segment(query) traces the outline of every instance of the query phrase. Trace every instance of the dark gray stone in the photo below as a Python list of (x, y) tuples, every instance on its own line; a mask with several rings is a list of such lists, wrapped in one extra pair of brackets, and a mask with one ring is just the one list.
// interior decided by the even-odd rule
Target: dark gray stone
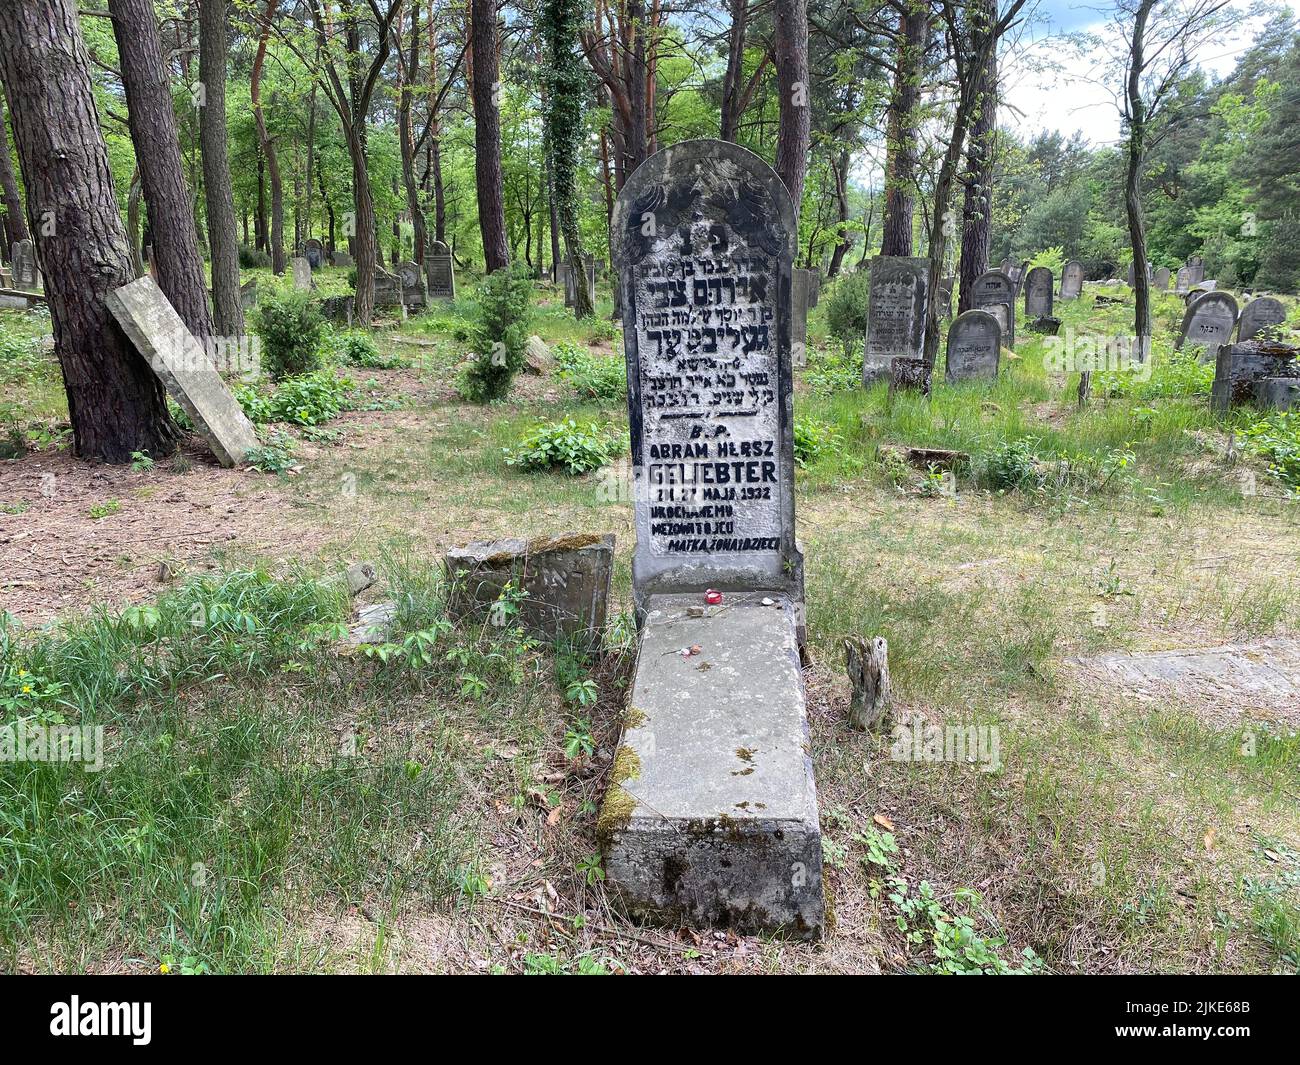
[(41, 279), (33, 243), (29, 240), (20, 240), (12, 243), (11, 250), (13, 269), (13, 283), (16, 288), (34, 289), (40, 285)]
[(1065, 300), (1076, 299), (1081, 296), (1085, 277), (1085, 271), (1082, 263), (1075, 260), (1066, 263), (1062, 271), (1060, 294), (1061, 299)]
[(891, 397), (900, 392), (917, 391), (927, 398), (931, 395), (933, 375), (933, 367), (923, 358), (914, 358), (899, 356), (893, 359), (890, 364), (889, 393)]
[(321, 269), (325, 264), (326, 258), (324, 245), (318, 239), (310, 238), (303, 245), (303, 255), (307, 260), (312, 270)]
[(242, 309), (247, 312), (253, 309), (257, 302), (258, 298), (257, 279), (254, 278), (244, 283), (240, 287), (240, 300)]
[(795, 368), (805, 367), (807, 363), (807, 325), (809, 286), (809, 271), (795, 268), (792, 272), (792, 363)]
[(442, 242), (435, 242), (426, 249), (424, 260), (425, 281), (428, 298), (455, 300), (455, 278), (452, 258), (449, 252), (436, 251), (437, 246), (446, 247)]
[(1296, 362), (1297, 348), (1269, 341), (1252, 340), (1235, 344), (1225, 343), (1217, 348), (1216, 367), (1211, 396), (1211, 408), (1218, 413), (1225, 413), (1235, 406), (1255, 403), (1257, 399), (1256, 384), (1261, 381), (1288, 378), (1300, 378), (1300, 369)]
[(329, 321), (336, 324), (341, 323), (352, 326), (354, 311), (354, 297), (350, 295), (345, 295), (325, 298), (320, 301), (320, 312)]
[[(797, 627), (798, 605), (781, 595), (765, 607), (758, 593), (698, 613), (699, 596), (655, 596), (650, 599), (622, 743), (615, 756), (611, 785), (597, 820), (608, 883), (633, 915), (679, 924), (728, 926), (745, 933), (782, 933), (804, 939), (819, 939), (824, 927), (821, 844)], [(680, 653), (697, 646), (698, 654)]]
[(1028, 270), (1023, 282), (1026, 317), (1039, 318), (1052, 315), (1053, 301), (1055, 282), (1051, 269), (1039, 266)]
[(1189, 282), (1191, 286), (1195, 286), (1203, 281), (1205, 272), (1203, 258), (1200, 256), (1194, 256), (1187, 259), (1186, 267), (1189, 272)]
[(335, 268), (352, 268), (355, 264), (353, 257), (347, 251), (336, 251), (332, 257), (332, 263)]
[[(572, 533), (529, 540), (517, 539), (477, 542), (448, 551), (443, 562), (453, 589), (449, 607), (456, 617), (485, 612), (490, 623), (502, 625), (520, 624), (549, 638), (576, 637), (594, 646), (605, 629), (614, 555), (614, 534)], [(516, 617), (493, 608), (508, 583), (525, 594)]]
[(1015, 338), (1015, 314), (1016, 286), (1012, 279), (1003, 271), (987, 271), (974, 281), (972, 288), (971, 308), (982, 309), (994, 314), (998, 319), (1003, 332), (1003, 345), (1013, 349)]
[(1261, 410), (1275, 410), (1288, 411), (1300, 408), (1300, 377), (1293, 378), (1264, 378), (1256, 382), (1254, 388), (1254, 405)]
[(218, 373), (213, 358), (191, 334), (151, 277), (146, 276), (113, 291), (106, 299), (107, 306), (136, 349), (156, 373), (173, 399), (183, 408), (223, 466), (237, 466), (257, 443), (256, 432)]
[(374, 309), (379, 310), (394, 310), (404, 307), (403, 287), (400, 275), (390, 273), (377, 266), (375, 271), (374, 286)]
[(637, 542), (632, 571), (634, 599), (641, 618), (651, 594), (716, 590), (781, 590), (802, 602), (803, 558), (795, 542), (792, 359), (792, 261), (796, 236), (794, 208), (779, 176), (757, 156), (734, 144), (703, 140), (681, 142), (650, 157), (628, 180), (616, 203), (611, 232), (629, 372), (629, 408)]
[(996, 379), (999, 369), (1002, 332), (997, 318), (986, 310), (972, 309), (957, 316), (948, 329), (946, 353), (946, 379), (951, 382), (973, 379)]
[(1175, 281), (1175, 286), (1174, 290), (1176, 294), (1185, 295), (1191, 290), (1192, 283), (1191, 278), (1192, 273), (1190, 267), (1184, 266), (1178, 270)]
[(890, 380), (891, 366), (896, 358), (918, 358), (923, 356), (929, 279), (929, 259), (920, 257), (877, 256), (872, 260), (868, 304), (868, 318), (863, 377), (865, 387), (882, 379)]
[(427, 283), (421, 265), (406, 260), (398, 264), (396, 269), (402, 284), (402, 300), (409, 312), (422, 312), (427, 305), (428, 299)]
[(1239, 342), (1253, 339), (1262, 332), (1285, 322), (1287, 315), (1286, 309), (1282, 302), (1274, 297), (1262, 296), (1248, 302), (1241, 310), (1237, 338)]
[(1176, 350), (1181, 350), (1184, 344), (1199, 346), (1202, 350), (1202, 361), (1208, 361), (1214, 358), (1219, 346), (1230, 342), (1236, 324), (1238, 311), (1235, 299), (1227, 292), (1208, 292), (1191, 299), (1183, 318), (1176, 343)]
[(1166, 267), (1160, 267), (1155, 272), (1152, 279), (1152, 286), (1157, 291), (1164, 292), (1169, 290), (1170, 284), (1170, 270)]
[(1054, 336), (1058, 334), (1061, 324), (1061, 319), (1050, 315), (1045, 315), (1033, 319), (1028, 325), (1029, 330), (1034, 333)]

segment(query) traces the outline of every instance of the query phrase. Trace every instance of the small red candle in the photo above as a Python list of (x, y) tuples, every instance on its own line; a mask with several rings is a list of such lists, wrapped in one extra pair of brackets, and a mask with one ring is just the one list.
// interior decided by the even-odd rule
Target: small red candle
[(708, 589), (705, 593), (705, 599), (707, 604), (712, 605), (717, 605), (721, 603), (723, 599), (723, 593), (714, 589)]

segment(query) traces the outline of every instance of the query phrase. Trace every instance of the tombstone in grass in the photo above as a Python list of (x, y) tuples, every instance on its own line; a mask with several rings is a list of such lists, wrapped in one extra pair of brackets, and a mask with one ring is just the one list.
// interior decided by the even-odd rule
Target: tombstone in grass
[(389, 273), (376, 265), (374, 284), (374, 310), (392, 310), (405, 309), (402, 280), (400, 274)]
[(864, 387), (880, 380), (892, 380), (892, 365), (895, 358), (923, 359), (929, 272), (929, 260), (922, 257), (877, 256), (872, 260), (868, 301), (868, 316), (863, 375)]
[(1015, 312), (1016, 286), (1010, 277), (1001, 271), (987, 271), (974, 281), (972, 288), (972, 308), (985, 310), (997, 316), (1003, 332), (1003, 344), (1009, 348), (1014, 348), (1015, 338)]
[(312, 238), (304, 242), (303, 253), (313, 271), (320, 269), (326, 264), (325, 246), (318, 239)]
[(797, 368), (805, 367), (807, 363), (807, 323), (809, 288), (809, 280), (808, 271), (795, 268), (792, 272), (792, 365)]
[(331, 261), (335, 268), (350, 268), (354, 266), (355, 262), (351, 254), (345, 251), (337, 251), (333, 253)]
[(1048, 317), (1052, 315), (1055, 281), (1051, 268), (1040, 266), (1029, 270), (1023, 282), (1026, 317), (1032, 319)]
[(1171, 275), (1170, 270), (1166, 267), (1160, 267), (1155, 271), (1152, 281), (1153, 288), (1157, 291), (1162, 292), (1169, 291)]
[(1072, 260), (1063, 267), (1061, 281), (1060, 294), (1061, 300), (1070, 300), (1080, 298), (1082, 293), (1085, 276), (1085, 271), (1082, 263), (1076, 260)]
[(405, 261), (398, 264), (397, 271), (402, 283), (403, 302), (408, 312), (419, 313), (426, 308), (428, 300), (427, 282), (422, 267), (412, 261)]
[(564, 304), (566, 308), (574, 306), (576, 296), (572, 281), (572, 271), (568, 263), (562, 262), (557, 265), (557, 284), (563, 288), (564, 294)]
[(1183, 266), (1177, 271), (1174, 288), (1175, 293), (1181, 295), (1185, 295), (1190, 292), (1192, 283), (1191, 278), (1192, 271), (1189, 267)]
[(818, 305), (821, 285), (822, 281), (822, 276), (819, 271), (813, 270), (808, 272), (809, 276), (808, 280), (809, 284), (809, 309), (814, 308)]
[(952, 319), (952, 301), (955, 277), (950, 276), (939, 279), (938, 299), (943, 319)]
[(246, 312), (251, 311), (258, 301), (257, 279), (254, 278), (240, 285), (240, 296), (241, 308)]
[(444, 242), (435, 240), (427, 243), (424, 259), (424, 273), (428, 298), (455, 300), (455, 281), (452, 257), (448, 245)]
[(1183, 317), (1175, 347), (1180, 351), (1185, 345), (1200, 347), (1202, 362), (1216, 358), (1219, 346), (1229, 343), (1237, 323), (1238, 311), (1235, 299), (1227, 292), (1210, 291), (1192, 298)]
[(985, 310), (971, 309), (957, 316), (948, 329), (946, 353), (946, 380), (950, 383), (975, 379), (996, 379), (999, 367), (1002, 333), (997, 317)]
[(11, 249), (13, 268), (13, 284), (16, 289), (34, 289), (40, 284), (40, 273), (37, 265), (34, 246), (31, 240), (20, 240), (13, 243)]
[(1199, 284), (1204, 280), (1204, 262), (1202, 256), (1192, 256), (1187, 260), (1186, 265), (1189, 272), (1189, 278), (1190, 286), (1194, 287)]
[(824, 925), (820, 840), (800, 661), (803, 568), (794, 528), (793, 392), (791, 371), (792, 269), (797, 229), (793, 205), (778, 175), (758, 157), (733, 143), (684, 141), (649, 157), (628, 179), (616, 203), (611, 228), (628, 369), (636, 544), (632, 570), (633, 597), (640, 626), (640, 651), (622, 738), (598, 824), (608, 884), (635, 916), (817, 938)]
[(191, 334), (152, 278), (145, 276), (115, 290), (106, 297), (107, 306), (135, 348), (159, 377), (171, 397), (181, 406), (224, 466), (237, 466), (258, 443), (255, 430), (224, 383), (211, 353)]
[(308, 291), (312, 288), (311, 269), (309, 261), (304, 257), (293, 257), (290, 262), (295, 290)]
[(1242, 308), (1238, 328), (1238, 343), (1254, 339), (1261, 333), (1285, 322), (1287, 315), (1285, 306), (1275, 297), (1263, 296), (1250, 301)]

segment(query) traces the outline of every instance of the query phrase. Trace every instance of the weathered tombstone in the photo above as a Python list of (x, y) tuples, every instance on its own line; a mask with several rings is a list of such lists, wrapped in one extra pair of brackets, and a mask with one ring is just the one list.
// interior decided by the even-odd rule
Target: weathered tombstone
[(144, 277), (112, 291), (106, 299), (108, 308), (141, 356), (148, 362), (169, 393), (185, 411), (223, 466), (237, 466), (257, 443), (255, 430), (226, 386), (210, 354), (189, 331), (151, 277)]
[(1220, 346), (1229, 342), (1236, 324), (1238, 311), (1236, 301), (1229, 293), (1212, 291), (1193, 298), (1189, 304), (1183, 318), (1175, 348), (1180, 351), (1185, 344), (1197, 346), (1202, 349), (1201, 361), (1208, 361), (1214, 358)]
[(569, 264), (563, 262), (557, 265), (557, 284), (562, 286), (564, 291), (564, 304), (567, 309), (573, 307), (576, 300), (576, 293), (572, 276), (573, 272)]
[(866, 387), (881, 379), (891, 379), (890, 368), (894, 358), (918, 358), (923, 357), (929, 277), (929, 260), (921, 257), (876, 256), (872, 261), (869, 287), (867, 332), (864, 359), (863, 382)]
[(1185, 295), (1190, 291), (1192, 283), (1191, 278), (1192, 272), (1189, 266), (1182, 266), (1177, 273), (1175, 283), (1175, 294)]
[(889, 363), (889, 393), (891, 397), (898, 393), (911, 391), (918, 392), (927, 398), (931, 395), (933, 374), (933, 367), (923, 358), (916, 358), (905, 356), (897, 356)]
[(1017, 289), (1017, 295), (1023, 286), (1029, 269), (1029, 260), (1023, 260), (1013, 276)]
[(1218, 413), (1226, 413), (1234, 406), (1253, 403), (1272, 408), (1286, 399), (1287, 387), (1272, 383), (1283, 379), (1300, 380), (1300, 368), (1296, 363), (1297, 348), (1270, 341), (1253, 340), (1235, 343), (1223, 342), (1215, 351), (1215, 375), (1211, 393), (1211, 408)]
[(797, 368), (807, 366), (807, 324), (809, 285), (809, 272), (798, 268), (792, 270), (792, 365)]
[(1200, 256), (1192, 256), (1187, 261), (1186, 265), (1189, 271), (1189, 280), (1191, 285), (1195, 286), (1203, 281), (1205, 271), (1203, 258)]
[(322, 316), (331, 323), (352, 325), (354, 310), (354, 297), (350, 295), (328, 297), (320, 301), (320, 309)]
[(820, 842), (800, 660), (803, 567), (794, 529), (793, 389), (791, 371), (792, 263), (797, 237), (793, 204), (779, 176), (759, 158), (736, 144), (686, 140), (651, 156), (628, 179), (616, 203), (611, 230), (627, 360), (637, 542), (631, 574), (641, 641), (627, 719), (598, 823), (608, 883), (634, 915), (817, 938), (824, 924)]
[(250, 311), (256, 305), (258, 297), (257, 288), (257, 279), (254, 278), (240, 285), (240, 298), (241, 306), (244, 311)]
[(455, 281), (452, 257), (450, 251), (445, 243), (440, 241), (432, 241), (426, 247), (424, 261), (425, 279), (428, 297), (436, 299), (455, 299)]
[(1082, 294), (1085, 271), (1082, 263), (1075, 260), (1066, 263), (1062, 272), (1060, 294), (1062, 300), (1078, 299)]
[(818, 305), (822, 276), (819, 271), (813, 270), (809, 272), (808, 284), (809, 286), (809, 309), (814, 308)]
[(1041, 266), (1029, 269), (1023, 283), (1025, 298), (1025, 315), (1030, 318), (1039, 318), (1051, 316), (1053, 307), (1053, 297), (1055, 282), (1051, 269)]
[(324, 245), (317, 238), (310, 238), (304, 244), (303, 255), (307, 260), (312, 270), (321, 269), (325, 264), (326, 259)]
[(337, 268), (352, 268), (355, 264), (354, 259), (347, 251), (335, 251), (332, 257), (333, 266)]
[(407, 310), (413, 312), (422, 312), (427, 305), (428, 299), (427, 283), (421, 266), (413, 262), (405, 261), (398, 264), (397, 271), (402, 283), (402, 297)]
[(949, 383), (971, 379), (996, 379), (999, 368), (1002, 332), (998, 319), (986, 310), (972, 309), (957, 316), (948, 329), (946, 355), (946, 378)]
[(953, 276), (940, 278), (938, 293), (938, 298), (943, 319), (952, 319), (952, 299), (955, 280)]
[(1003, 345), (1013, 349), (1015, 341), (1015, 310), (1016, 288), (1011, 278), (1001, 271), (987, 271), (973, 282), (971, 304), (973, 308), (984, 309), (998, 317), (1003, 333)]
[(389, 273), (376, 265), (374, 284), (374, 308), (388, 310), (398, 309), (405, 307), (402, 282), (400, 275)]
[(312, 285), (310, 262), (304, 257), (294, 257), (290, 261), (294, 286), (298, 291), (309, 291)]
[[(615, 535), (572, 532), (530, 540), (512, 539), (473, 543), (449, 550), (443, 561), (452, 589), (449, 607), (455, 617), (484, 612), (490, 624), (513, 625), (516, 621), (550, 639), (567, 635), (594, 646), (604, 631), (614, 563)], [(496, 607), (508, 585), (524, 594), (516, 615)]]
[(13, 283), (16, 288), (23, 288), (34, 289), (40, 284), (40, 273), (37, 265), (34, 246), (31, 240), (20, 240), (14, 242), (11, 249), (13, 268)]
[(1265, 330), (1285, 322), (1287, 315), (1285, 306), (1275, 297), (1263, 296), (1250, 301), (1241, 309), (1237, 340), (1241, 342), (1253, 339)]
[(1155, 271), (1153, 276), (1152, 283), (1153, 287), (1156, 291), (1165, 292), (1169, 290), (1171, 274), (1168, 268), (1162, 266)]

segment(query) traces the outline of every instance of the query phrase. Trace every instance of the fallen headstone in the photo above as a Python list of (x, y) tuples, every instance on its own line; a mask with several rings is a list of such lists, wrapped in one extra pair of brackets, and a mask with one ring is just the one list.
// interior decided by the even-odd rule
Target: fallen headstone
[(216, 370), (214, 359), (191, 334), (151, 277), (145, 276), (115, 290), (106, 297), (107, 306), (136, 349), (149, 364), (174, 400), (182, 407), (223, 466), (237, 466), (258, 443), (254, 428)]

